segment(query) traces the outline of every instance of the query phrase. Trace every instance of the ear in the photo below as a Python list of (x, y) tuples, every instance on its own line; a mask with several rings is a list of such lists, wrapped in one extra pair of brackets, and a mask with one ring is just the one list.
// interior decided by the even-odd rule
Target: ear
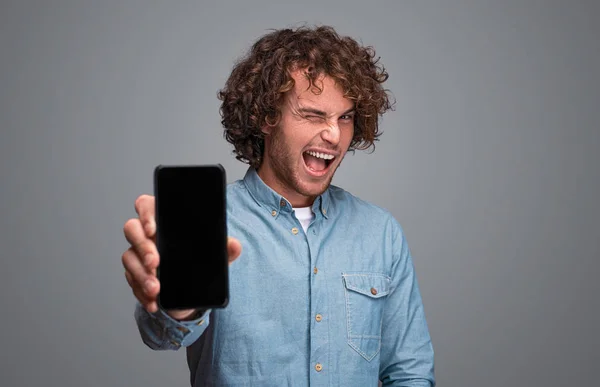
[(261, 132), (266, 136), (270, 135), (272, 133), (273, 127), (273, 126), (266, 124), (264, 124), (261, 128)]

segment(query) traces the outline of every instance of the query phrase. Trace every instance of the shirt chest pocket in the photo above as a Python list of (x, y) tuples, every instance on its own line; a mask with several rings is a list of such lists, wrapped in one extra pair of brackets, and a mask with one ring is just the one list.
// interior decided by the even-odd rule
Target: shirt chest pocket
[(383, 315), (386, 297), (390, 290), (390, 277), (382, 274), (372, 273), (354, 273), (352, 274), (342, 274), (343, 283), (345, 288), (347, 331), (348, 344), (369, 362), (379, 353), (381, 346), (381, 335)]

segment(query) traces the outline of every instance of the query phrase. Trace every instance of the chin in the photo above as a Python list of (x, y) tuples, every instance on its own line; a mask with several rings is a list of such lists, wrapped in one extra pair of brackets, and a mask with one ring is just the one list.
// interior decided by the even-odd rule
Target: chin
[(302, 184), (302, 183), (298, 184), (298, 190), (302, 195), (314, 197), (318, 196), (325, 192), (330, 185), (331, 181), (331, 178), (328, 178), (327, 180), (319, 182), (306, 183)]

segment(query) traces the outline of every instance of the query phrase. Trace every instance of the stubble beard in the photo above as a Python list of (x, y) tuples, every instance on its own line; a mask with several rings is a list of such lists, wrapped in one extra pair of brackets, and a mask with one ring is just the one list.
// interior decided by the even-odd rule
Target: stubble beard
[(311, 190), (305, 189), (302, 185), (299, 173), (300, 171), (295, 170), (296, 161), (293, 157), (292, 153), (283, 141), (280, 141), (279, 131), (275, 131), (270, 140), (269, 155), (270, 164), (275, 176), (285, 189), (293, 191), (303, 196), (310, 197), (316, 197), (324, 193), (330, 185), (334, 174), (337, 169), (333, 171), (325, 182), (316, 190)]

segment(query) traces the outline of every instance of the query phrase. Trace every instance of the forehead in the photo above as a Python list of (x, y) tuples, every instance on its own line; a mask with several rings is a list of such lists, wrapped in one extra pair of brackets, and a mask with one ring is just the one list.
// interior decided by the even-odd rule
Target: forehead
[(319, 75), (312, 86), (306, 74), (305, 70), (296, 70), (291, 73), (295, 83), (294, 88), (288, 92), (288, 103), (302, 107), (317, 107), (330, 113), (343, 112), (355, 107), (353, 101), (345, 97), (342, 87), (331, 77), (323, 74)]

